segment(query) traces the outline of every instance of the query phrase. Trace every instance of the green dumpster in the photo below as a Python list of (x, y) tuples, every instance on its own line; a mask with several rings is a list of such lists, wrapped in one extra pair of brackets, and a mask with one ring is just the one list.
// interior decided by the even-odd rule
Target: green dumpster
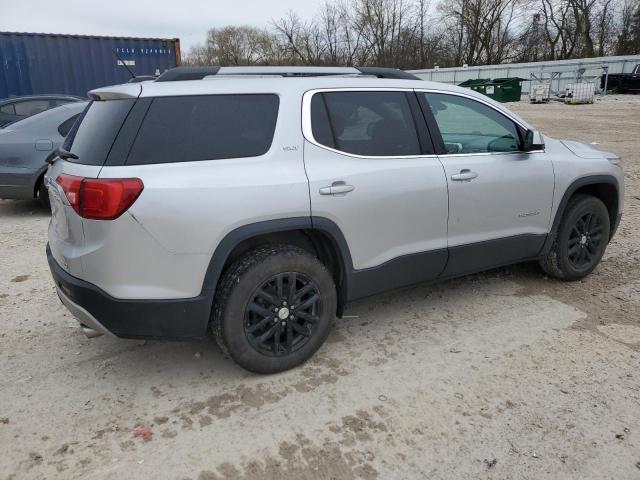
[(469, 79), (459, 84), (459, 86), (471, 89), (480, 93), (485, 94), (485, 86), (491, 79)]
[(526, 80), (519, 77), (511, 77), (509, 78), (497, 78), (485, 83), (484, 85), (484, 91), (480, 92), (493, 99), (500, 102), (508, 102), (521, 101), (522, 82)]

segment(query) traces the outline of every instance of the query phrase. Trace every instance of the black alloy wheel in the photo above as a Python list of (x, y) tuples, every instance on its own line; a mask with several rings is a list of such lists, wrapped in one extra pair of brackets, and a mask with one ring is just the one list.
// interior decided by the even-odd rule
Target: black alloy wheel
[(322, 299), (318, 289), (314, 282), (305, 275), (299, 272), (285, 272), (273, 276), (255, 291), (245, 309), (244, 318), (245, 333), (252, 347), (261, 353), (278, 357), (291, 354), (304, 346), (314, 334), (319, 322), (319, 316), (322, 312)]
[(337, 292), (333, 276), (324, 264), (312, 253), (297, 246), (276, 244), (263, 246), (244, 254), (226, 269), (216, 291), (211, 321), (212, 332), (223, 351), (245, 369), (258, 373), (277, 373), (297, 366), (309, 359), (324, 343), (330, 331), (337, 309)]
[(609, 242), (610, 234), (610, 212), (602, 201), (597, 197), (586, 194), (577, 194), (569, 200), (557, 230), (553, 235), (553, 242), (549, 250), (541, 255), (540, 264), (545, 273), (553, 277), (568, 281), (580, 280), (593, 271), (599, 263)]
[(596, 259), (599, 260), (598, 254), (603, 240), (603, 232), (604, 228), (602, 220), (597, 213), (589, 212), (578, 217), (573, 226), (569, 235), (567, 255), (570, 262), (576, 269), (581, 270), (589, 268)]

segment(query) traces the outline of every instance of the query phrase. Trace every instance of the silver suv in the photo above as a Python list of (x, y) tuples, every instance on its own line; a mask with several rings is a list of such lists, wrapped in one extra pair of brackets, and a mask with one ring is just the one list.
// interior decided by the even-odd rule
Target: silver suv
[(90, 336), (106, 332), (124, 338), (190, 338), (213, 333), (221, 347), (243, 368), (269, 374), (294, 367), (309, 358), (324, 343), (335, 316), (341, 316), (346, 302), (398, 287), (457, 276), (519, 262), (537, 260), (547, 274), (565, 280), (581, 279), (596, 267), (619, 222), (623, 198), (623, 178), (619, 157), (580, 143), (546, 138), (505, 107), (467, 89), (403, 78), (400, 71), (361, 71), (350, 68), (214, 68), (172, 70), (155, 81), (101, 88), (90, 93), (93, 100), (73, 127), (46, 176), (53, 210), (47, 254), (59, 296)]

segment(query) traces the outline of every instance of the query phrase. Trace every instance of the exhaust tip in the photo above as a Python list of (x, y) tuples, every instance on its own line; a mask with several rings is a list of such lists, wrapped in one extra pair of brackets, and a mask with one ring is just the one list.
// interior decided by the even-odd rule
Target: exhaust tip
[(87, 338), (95, 338), (100, 336), (104, 334), (103, 333), (99, 331), (86, 326), (86, 325), (81, 324), (81, 328), (83, 332)]

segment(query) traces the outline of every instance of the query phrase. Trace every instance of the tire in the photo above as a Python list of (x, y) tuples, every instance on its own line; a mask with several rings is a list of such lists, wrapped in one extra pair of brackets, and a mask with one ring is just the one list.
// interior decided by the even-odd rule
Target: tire
[(40, 181), (38, 188), (37, 195), (38, 200), (42, 206), (48, 210), (51, 210), (49, 194), (44, 182), (44, 177)]
[(259, 248), (246, 254), (233, 263), (223, 275), (215, 299), (212, 314), (211, 328), (218, 344), (234, 361), (244, 368), (255, 373), (268, 374), (280, 372), (296, 367), (310, 358), (326, 340), (335, 316), (337, 301), (336, 288), (331, 274), (319, 260), (301, 248), (287, 245), (273, 245)]
[(600, 261), (609, 242), (610, 230), (610, 222), (609, 213), (603, 202), (599, 199), (590, 195), (579, 194), (571, 198), (564, 213), (552, 246), (549, 252), (540, 259), (540, 264), (545, 273), (553, 277), (568, 281), (575, 281), (583, 278), (593, 271)]

